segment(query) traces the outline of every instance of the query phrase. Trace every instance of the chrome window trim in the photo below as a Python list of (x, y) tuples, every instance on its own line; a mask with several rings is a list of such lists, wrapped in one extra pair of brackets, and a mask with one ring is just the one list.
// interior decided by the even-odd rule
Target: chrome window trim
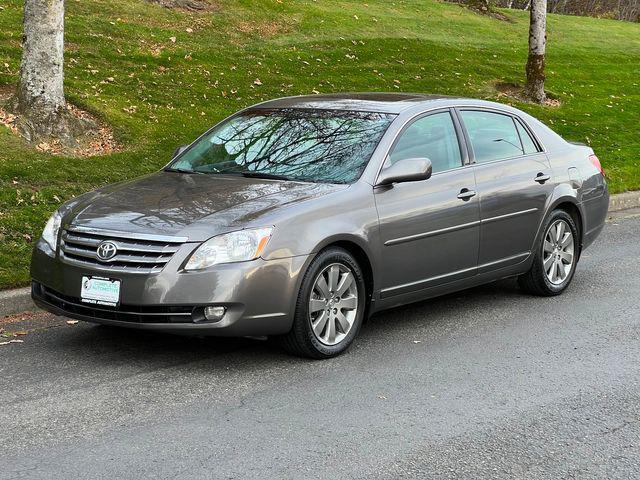
[[(548, 152), (544, 144), (540, 140), (531, 127), (516, 113), (494, 107), (479, 105), (457, 104), (444, 106), (440, 105), (431, 107), (416, 113), (407, 119), (404, 123), (397, 131), (391, 139), (390, 145), (386, 150), (378, 166), (374, 179), (373, 185), (376, 185), (381, 171), (391, 150), (395, 145), (398, 138), (404, 131), (408, 125), (420, 117), (435, 113), (439, 110), (449, 110), (452, 116), (458, 116), (459, 126), (454, 121), (454, 126), (456, 126), (456, 132), (458, 136), (463, 136), (465, 150), (467, 155), (468, 164), (464, 164), (461, 168), (471, 165), (480, 165), (475, 162), (475, 158), (472, 159), (469, 151), (468, 138), (464, 124), (459, 116), (459, 110), (477, 110), (493, 112), (507, 115), (515, 118), (520, 121), (525, 128), (530, 134), (541, 150), (535, 153), (487, 162), (482, 162), (485, 164), (512, 159), (544, 154)], [(458, 170), (459, 167), (456, 167), (447, 171)], [(433, 173), (434, 176), (445, 171)]]

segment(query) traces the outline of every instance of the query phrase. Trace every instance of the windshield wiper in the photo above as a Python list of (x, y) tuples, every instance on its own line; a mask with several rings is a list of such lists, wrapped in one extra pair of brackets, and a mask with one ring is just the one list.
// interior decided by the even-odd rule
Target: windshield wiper
[[(292, 180), (291, 178), (283, 175), (273, 174), (264, 172), (250, 171), (243, 171), (239, 173), (243, 176), (249, 178), (259, 178), (279, 180)], [(220, 172), (223, 173), (225, 172)]]
[(164, 171), (169, 172), (181, 173), (192, 174), (204, 174), (204, 172), (197, 171), (179, 168), (165, 168)]

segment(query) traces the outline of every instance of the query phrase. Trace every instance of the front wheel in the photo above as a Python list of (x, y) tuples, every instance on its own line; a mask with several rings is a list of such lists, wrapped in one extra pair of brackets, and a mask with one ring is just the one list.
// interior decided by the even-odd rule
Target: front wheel
[(366, 291), (362, 270), (352, 255), (344, 249), (333, 247), (320, 252), (312, 262), (304, 276), (296, 304), (294, 323), (291, 331), (281, 338), (283, 347), (293, 354), (317, 359), (333, 357), (345, 351), (356, 337), (363, 320), (366, 303)]
[(563, 210), (554, 210), (545, 222), (544, 233), (537, 247), (531, 269), (519, 278), (519, 283), (524, 290), (537, 295), (548, 296), (558, 295), (564, 291), (570, 283), (574, 275), (578, 259), (579, 249), (578, 231), (571, 216)]

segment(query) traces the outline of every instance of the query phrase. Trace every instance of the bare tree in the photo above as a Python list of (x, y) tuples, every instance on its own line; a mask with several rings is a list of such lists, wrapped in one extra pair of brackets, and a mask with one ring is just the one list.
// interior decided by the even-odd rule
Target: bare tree
[(55, 138), (68, 145), (74, 145), (74, 131), (80, 129), (80, 122), (71, 115), (66, 107), (63, 86), (64, 18), (64, 0), (24, 0), (23, 50), (18, 90), (14, 102), (14, 108), (18, 116), (18, 127), (21, 134), (31, 141), (36, 141), (47, 138)]
[(526, 84), (525, 89), (528, 96), (536, 102), (543, 103), (546, 99), (544, 88), (545, 73), (544, 75), (546, 42), (546, 26), (547, 0), (532, 0), (530, 12), (529, 45), (528, 58), (526, 68)]

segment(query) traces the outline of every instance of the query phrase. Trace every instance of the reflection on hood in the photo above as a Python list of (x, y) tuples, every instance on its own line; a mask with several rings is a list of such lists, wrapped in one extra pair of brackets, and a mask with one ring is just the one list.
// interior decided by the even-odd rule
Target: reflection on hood
[(278, 208), (346, 188), (348, 186), (284, 181), (278, 181), (222, 175), (201, 175), (160, 172), (139, 179), (106, 187), (72, 202), (72, 214), (68, 217), (73, 225), (115, 231), (164, 235), (188, 236), (191, 241), (200, 241), (222, 232), (244, 227), (251, 221), (259, 219)]

